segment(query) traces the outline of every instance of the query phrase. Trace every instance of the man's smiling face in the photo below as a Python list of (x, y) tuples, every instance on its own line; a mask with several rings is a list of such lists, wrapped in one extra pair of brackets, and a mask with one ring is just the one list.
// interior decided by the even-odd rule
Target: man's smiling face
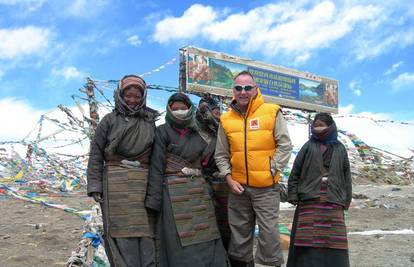
[[(246, 74), (241, 74), (243, 75), (240, 75), (234, 80), (233, 93), (239, 107), (244, 111), (247, 109), (250, 100), (256, 96), (257, 94), (257, 89), (256, 84), (252, 77), (251, 76)], [(246, 90), (246, 88), (251, 89), (249, 88), (254, 87), (250, 90)], [(240, 88), (244, 88), (241, 91)], [(240, 90), (235, 90), (238, 88)]]

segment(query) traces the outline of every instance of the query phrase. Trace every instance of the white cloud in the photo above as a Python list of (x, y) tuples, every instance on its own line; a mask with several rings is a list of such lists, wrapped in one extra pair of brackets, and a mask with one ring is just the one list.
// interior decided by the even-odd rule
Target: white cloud
[[(40, 143), (41, 146), (49, 151), (75, 155), (88, 153), (89, 142), (86, 138), (81, 144), (75, 144), (61, 148), (58, 146), (63, 146), (83, 139), (85, 136), (82, 132), (74, 131), (62, 131), (61, 127), (56, 124), (56, 122), (64, 123), (70, 125), (67, 115), (58, 108), (54, 108), (50, 110), (39, 109), (31, 105), (26, 101), (13, 98), (0, 99), (0, 114), (8, 114), (8, 116), (0, 116), (0, 121), (1, 125), (7, 125), (7, 127), (0, 127), (0, 141), (22, 141), (25, 137), (25, 141), (36, 141), (39, 133), (39, 122), (43, 114), (55, 121), (53, 122), (47, 119), (42, 119), (42, 126), (39, 138), (43, 139)], [(77, 106), (68, 107), (76, 118), (82, 120), (82, 114), (80, 110)], [(84, 103), (81, 107), (88, 117), (88, 105)], [(104, 109), (100, 109), (100, 114), (101, 118), (108, 112)], [(89, 127), (86, 123), (85, 127)]]
[(393, 73), (400, 67), (403, 65), (403, 61), (399, 61), (399, 62), (393, 64), (390, 68), (386, 70), (384, 74), (387, 75), (389, 75)]
[(107, 6), (109, 1), (107, 0), (74, 0), (72, 1), (67, 1), (68, 3), (64, 10), (65, 14), (69, 16), (76, 17), (82, 17), (84, 18), (91, 17), (99, 13), (103, 8)]
[(201, 34), (201, 30), (206, 26), (212, 23), (216, 19), (217, 15), (216, 11), (214, 11), (212, 7), (208, 6), (204, 6), (199, 4), (194, 4), (189, 8), (185, 11), (181, 17), (168, 17), (157, 23), (154, 35), (153, 34), (154, 39), (158, 42), (163, 43), (176, 39), (181, 39), (192, 38), (197, 36)]
[(393, 86), (393, 91), (396, 92), (405, 89), (414, 89), (414, 73), (413, 73), (406, 72), (401, 74), (391, 82), (392, 88)]
[(362, 93), (360, 89), (357, 89), (353, 91), (354, 94), (358, 96), (361, 96)]
[(142, 42), (139, 37), (138, 35), (133, 35), (127, 38), (127, 42), (132, 46), (138, 47), (139, 46), (143, 43)]
[(12, 98), (7, 98), (3, 99), (0, 99), (0, 114), (7, 114), (7, 116), (0, 116), (0, 125), (3, 125), (5, 127), (0, 127), (0, 140), (5, 141), (20, 140), (24, 138), (33, 128), (36, 124), (42, 114), (46, 112), (46, 110), (36, 109), (26, 102)]
[(407, 30), (402, 28), (392, 29), (392, 33), (388, 33), (384, 30), (387, 33), (381, 33), (380, 31), (376, 31), (372, 34), (374, 37), (365, 38), (361, 38), (358, 43), (355, 53), (358, 60), (361, 60), (373, 58), (383, 54), (395, 47), (405, 48), (409, 45), (414, 44), (414, 28)]
[(274, 23), (282, 22), (288, 17), (292, 16), (292, 11), (295, 11), (294, 5), (287, 5), (285, 2), (280, 4), (270, 4), (250, 10), (246, 13), (229, 14), (229, 16), (220, 21), (213, 21), (203, 29), (204, 36), (210, 37), (212, 41), (216, 42), (221, 41), (238, 41), (257, 30), (264, 30), (270, 27)]
[(268, 56), (274, 56), (278, 54), (285, 54), (294, 58), (297, 63), (303, 63), (310, 59), (314, 51), (329, 46), (334, 42), (342, 38), (354, 30), (358, 25), (374, 21), (381, 12), (381, 8), (373, 5), (358, 5), (350, 7), (342, 6), (337, 6), (332, 2), (326, 1), (317, 4), (307, 10), (300, 2), (294, 4), (285, 2), (261, 6), (244, 13), (231, 13), (221, 18), (219, 13), (211, 7), (197, 4), (192, 6), (180, 17), (167, 17), (157, 23), (154, 35), (155, 40), (161, 43), (173, 40), (201, 37), (212, 42), (234, 41), (238, 43), (240, 49), (249, 52), (261, 52)]
[(248, 41), (243, 44), (242, 48), (247, 51), (266, 51), (267, 54), (273, 55), (286, 53), (294, 56), (296, 61), (301, 62), (307, 61), (315, 50), (330, 46), (334, 42), (340, 39), (353, 30), (354, 26), (358, 23), (371, 19), (379, 12), (379, 8), (372, 6), (356, 6), (349, 9), (339, 9), (331, 2), (323, 2), (318, 4), (309, 10), (300, 9), (296, 11), (288, 21), (267, 28), (263, 31), (250, 33), (251, 38), (247, 38)]
[(38, 27), (32, 26), (28, 26), (23, 28), (7, 29), (0, 29), (0, 59), (13, 59), (17, 57), (38, 54), (44, 51), (48, 47), (50, 39), (51, 33), (49, 29), (45, 28)]
[(352, 93), (358, 96), (361, 96), (362, 92), (361, 87), (356, 81), (351, 81), (349, 85), (350, 89)]
[(76, 79), (81, 79), (85, 78), (86, 74), (78, 70), (76, 67), (72, 66), (68, 66), (61, 69), (52, 68), (51, 73), (54, 76), (58, 76), (62, 77), (67, 80)]

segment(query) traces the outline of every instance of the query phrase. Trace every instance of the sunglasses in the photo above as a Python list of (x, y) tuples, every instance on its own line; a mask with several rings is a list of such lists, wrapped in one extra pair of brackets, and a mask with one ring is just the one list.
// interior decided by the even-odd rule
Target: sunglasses
[(237, 84), (232, 87), (237, 91), (240, 92), (244, 89), (246, 92), (250, 91), (256, 87), (255, 85), (239, 85)]

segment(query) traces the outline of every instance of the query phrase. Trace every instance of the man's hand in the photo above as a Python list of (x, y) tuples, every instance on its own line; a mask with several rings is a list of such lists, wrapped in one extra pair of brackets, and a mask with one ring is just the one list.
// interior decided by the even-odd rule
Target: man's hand
[(227, 183), (230, 188), (231, 192), (238, 195), (242, 194), (244, 191), (244, 189), (242, 185), (238, 182), (232, 179), (232, 177), (229, 173), (226, 177), (226, 179)]
[(103, 201), (102, 194), (98, 192), (94, 192), (92, 193), (91, 194), (91, 195), (95, 202), (102, 203), (103, 203)]

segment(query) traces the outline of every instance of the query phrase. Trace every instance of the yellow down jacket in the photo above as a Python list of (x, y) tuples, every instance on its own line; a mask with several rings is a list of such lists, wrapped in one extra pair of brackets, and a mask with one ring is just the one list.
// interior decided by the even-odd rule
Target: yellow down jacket
[(246, 114), (242, 114), (234, 108), (222, 115), (220, 119), (223, 128), (228, 140), (230, 148), (230, 159), (232, 174), (232, 178), (242, 184), (254, 187), (267, 187), (279, 182), (280, 174), (279, 172), (273, 177), (270, 170), (270, 163), (275, 152), (276, 146), (274, 135), (276, 115), (280, 107), (274, 104), (265, 103), (263, 98), (258, 88), (258, 95), (249, 104)]

